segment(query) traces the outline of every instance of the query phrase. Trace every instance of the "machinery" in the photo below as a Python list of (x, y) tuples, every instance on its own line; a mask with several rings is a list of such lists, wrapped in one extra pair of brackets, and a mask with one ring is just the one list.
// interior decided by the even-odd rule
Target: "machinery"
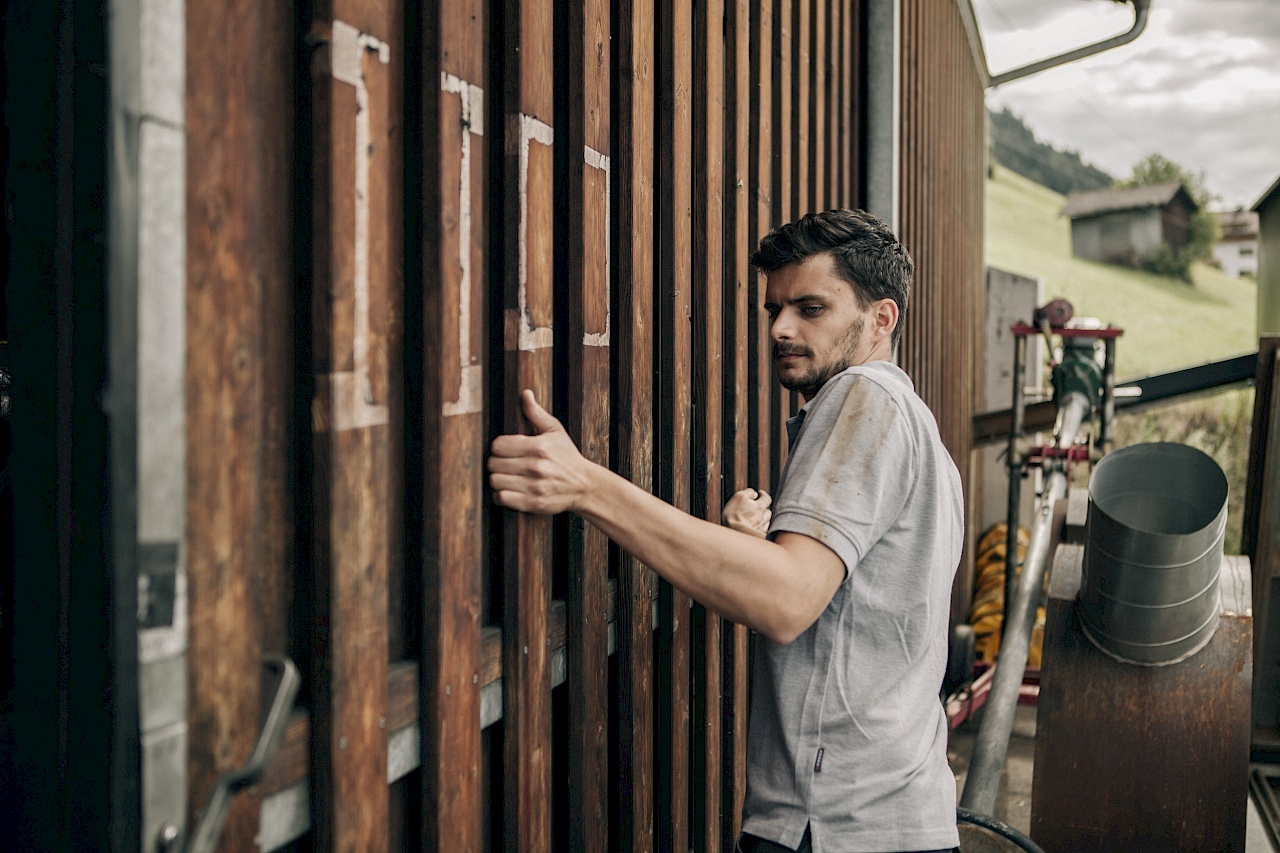
[[(1251, 624), (1248, 557), (1223, 557), (1227, 487), (1223, 472), (1210, 457), (1184, 444), (1139, 444), (1110, 453), (1116, 407), (1115, 341), (1123, 332), (1094, 320), (1073, 319), (1072, 306), (1060, 299), (1038, 309), (1032, 323), (1015, 325), (1014, 389), (1008, 436), (1009, 489), (1003, 634), (986, 698), (959, 806), (963, 851), (1053, 850), (1100, 851), (1243, 849), (1248, 770)], [(1043, 655), (1039, 677), (1031, 830), (1034, 841), (992, 819), (1023, 682), (1036, 612), (1045, 603)], [(1025, 433), (1027, 340), (1042, 335), (1049, 344), (1055, 419), (1050, 443), (1029, 447)], [(1061, 544), (1071, 465), (1094, 462), (1082, 544)], [(1042, 473), (1024, 558), (1017, 568), (1022, 479), (1034, 468)]]
[[(1066, 494), (1070, 463), (1088, 459), (1088, 448), (1077, 444), (1084, 425), (1099, 414), (1098, 449), (1104, 453), (1111, 440), (1111, 422), (1114, 415), (1114, 379), (1115, 339), (1123, 333), (1092, 320), (1073, 322), (1073, 308), (1064, 300), (1055, 300), (1037, 311), (1032, 325), (1012, 326), (1015, 342), (1013, 404), (1008, 446), (1009, 487), (1005, 584), (1005, 613), (1000, 653), (960, 804), (962, 808), (989, 815), (993, 810), (1027, 659), (1033, 623), (1040, 602), (1050, 547), (1054, 507)], [(1025, 448), (1024, 420), (1027, 338), (1043, 334), (1053, 354), (1052, 335), (1061, 338), (1060, 356), (1051, 359), (1051, 380), (1057, 412), (1052, 444), (1039, 447)], [(1043, 472), (1043, 486), (1036, 503), (1030, 540), (1019, 574), (1017, 541), (1023, 476), (1032, 464)]]

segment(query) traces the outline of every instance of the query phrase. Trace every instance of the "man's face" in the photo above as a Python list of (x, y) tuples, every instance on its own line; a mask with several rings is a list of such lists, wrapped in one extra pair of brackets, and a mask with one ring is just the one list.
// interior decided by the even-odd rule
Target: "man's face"
[(782, 385), (801, 394), (808, 402), (831, 377), (851, 366), (864, 363), (872, 356), (874, 348), (868, 330), (875, 329), (875, 307), (861, 308), (851, 285), (836, 274), (833, 257), (823, 252), (798, 264), (790, 264), (767, 274), (765, 307), (769, 315), (774, 362)]

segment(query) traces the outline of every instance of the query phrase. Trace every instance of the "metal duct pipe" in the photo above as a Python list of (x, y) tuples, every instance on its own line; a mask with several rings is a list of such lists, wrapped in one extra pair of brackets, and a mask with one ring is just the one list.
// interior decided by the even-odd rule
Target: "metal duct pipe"
[[(1058, 464), (1047, 474), (1043, 493), (1038, 501), (1029, 543), (1002, 638), (991, 689), (983, 710), (983, 720), (978, 733), (959, 806), (974, 812), (992, 814), (1012, 729), (1019, 690), (1025, 669), (1037, 607), (1041, 597), (1050, 540), (1054, 505), (1065, 496), (1067, 480), (1065, 464)], [(1091, 402), (1085, 394), (1073, 391), (1060, 401), (1060, 420), (1055, 441), (1056, 448), (1067, 450), (1072, 446), (1083, 421), (1091, 409)]]
[(1127, 0), (1134, 6), (1135, 14), (1134, 24), (1129, 31), (1111, 38), (1029, 64), (991, 77), (987, 86), (991, 88), (1114, 48), (1130, 43), (1140, 36), (1147, 24), (1151, 0)]
[(1105, 457), (1096, 467), (1091, 478), (1081, 586), (1077, 606), (1083, 633), (1103, 652), (1124, 662), (1153, 666), (1176, 663), (1196, 653), (1212, 639), (1219, 617), (1219, 582), (1227, 508), (1228, 481), (1215, 461), (1195, 448), (1175, 443), (1149, 443), (1130, 446)]

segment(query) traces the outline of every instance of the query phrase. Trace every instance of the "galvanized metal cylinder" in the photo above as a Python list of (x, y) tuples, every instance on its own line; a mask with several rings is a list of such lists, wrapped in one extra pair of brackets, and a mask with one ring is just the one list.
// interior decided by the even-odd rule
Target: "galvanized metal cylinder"
[(1102, 651), (1119, 660), (1140, 665), (1163, 665), (1185, 660), (1207, 644), (1216, 629), (1220, 607), (1218, 583), (1227, 510), (1227, 480), (1220, 467), (1209, 456), (1190, 446), (1172, 443), (1145, 443), (1121, 449), (1106, 456), (1095, 468), (1090, 480), (1086, 538), (1078, 612), (1085, 635)]

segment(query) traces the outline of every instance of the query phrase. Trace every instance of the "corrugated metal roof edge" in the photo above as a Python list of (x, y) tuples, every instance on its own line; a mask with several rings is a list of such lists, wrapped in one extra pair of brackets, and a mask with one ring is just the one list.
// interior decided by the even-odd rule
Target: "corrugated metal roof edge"
[(1270, 202), (1280, 189), (1280, 176), (1277, 176), (1268, 189), (1262, 193), (1262, 194), (1250, 209), (1252, 212), (1260, 212), (1263, 207)]
[(1137, 187), (1131, 187), (1097, 190), (1070, 194), (1060, 214), (1073, 219), (1126, 210), (1162, 206), (1172, 200), (1180, 191), (1199, 209), (1182, 184), (1176, 181)]

